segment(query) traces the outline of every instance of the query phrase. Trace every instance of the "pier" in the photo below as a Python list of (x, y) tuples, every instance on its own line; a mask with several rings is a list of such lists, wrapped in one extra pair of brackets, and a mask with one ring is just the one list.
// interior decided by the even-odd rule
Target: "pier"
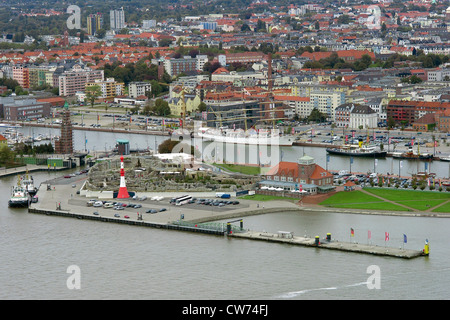
[(347, 252), (367, 254), (384, 256), (408, 259), (414, 258), (422, 256), (426, 256), (423, 251), (407, 249), (388, 247), (373, 245), (367, 245), (358, 243), (344, 242), (333, 240), (327, 240), (326, 238), (321, 240), (317, 237), (313, 238), (294, 236), (288, 232), (282, 232), (274, 233), (262, 232), (248, 231), (241, 233), (234, 233), (229, 236), (236, 238), (256, 240), (280, 243), (292, 245), (296, 245), (321, 249), (327, 249)]
[[(339, 241), (331, 238), (331, 235), (323, 239), (294, 236), (292, 232), (284, 231), (273, 233), (254, 231), (245, 229), (243, 217), (259, 214), (293, 211), (302, 211), (303, 209), (294, 203), (278, 201), (269, 202), (265, 203), (266, 208), (260, 208), (253, 200), (240, 200), (241, 204), (228, 210), (216, 210), (203, 207), (199, 208), (186, 205), (181, 208), (168, 205), (168, 199), (165, 203), (141, 202), (144, 207), (140, 210), (141, 214), (135, 209), (127, 209), (117, 217), (113, 215), (118, 211), (111, 209), (87, 207), (86, 203), (88, 199), (75, 193), (76, 189), (71, 185), (83, 183), (85, 178), (73, 177), (74, 178), (54, 180), (50, 189), (42, 188), (47, 184), (42, 184), (38, 192), (39, 202), (30, 204), (28, 212), (34, 214), (41, 214), (49, 216), (72, 218), (83, 220), (124, 224), (134, 226), (199, 233), (225, 237), (238, 240), (253, 240), (273, 242), (285, 245), (293, 245), (319, 249), (326, 249), (352, 253), (376, 255), (397, 258), (409, 259), (429, 255), (420, 250), (406, 249)], [(154, 214), (142, 213), (147, 206), (156, 208), (167, 207), (167, 211)]]

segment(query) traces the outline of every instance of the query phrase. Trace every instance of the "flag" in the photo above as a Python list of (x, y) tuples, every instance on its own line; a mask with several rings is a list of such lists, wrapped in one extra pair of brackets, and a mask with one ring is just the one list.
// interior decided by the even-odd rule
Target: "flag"
[(400, 161), (400, 168), (404, 167), (403, 166), (403, 161)]
[(407, 243), (407, 238), (406, 234), (403, 234), (403, 237), (404, 241), (402, 242)]
[(389, 241), (389, 233), (387, 232), (385, 232), (385, 241)]
[(351, 236), (354, 237), (354, 230), (355, 229), (351, 228)]

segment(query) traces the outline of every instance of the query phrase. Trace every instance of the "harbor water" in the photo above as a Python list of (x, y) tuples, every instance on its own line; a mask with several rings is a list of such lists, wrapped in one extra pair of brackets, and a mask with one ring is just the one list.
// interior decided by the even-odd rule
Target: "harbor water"
[[(319, 236), (323, 238), (330, 232), (333, 239), (365, 243), (369, 241), (375, 245), (422, 249), (426, 238), (430, 244), (430, 256), (410, 260), (311, 248), (201, 234), (32, 214), (25, 209), (8, 209), (9, 187), (16, 182), (16, 177), (10, 176), (0, 180), (0, 238), (1, 244), (0, 299), (185, 299), (189, 300), (206, 299), (253, 299), (272, 300), (321, 299), (450, 299), (450, 249), (448, 237), (450, 218), (434, 218), (379, 216), (310, 211), (268, 214), (244, 218), (244, 228), (269, 232), (290, 231), (296, 235)], [(80, 276), (80, 289), (69, 289), (67, 284), (70, 266), (78, 266)], [(379, 289), (370, 289), (369, 266), (379, 267)], [(38, 184), (62, 173), (41, 172), (32, 174)], [(350, 228), (355, 230), (355, 237), (350, 237)], [(385, 232), (389, 232), (390, 238), (385, 243)], [(403, 234), (407, 235), (407, 243), (403, 242)], [(368, 240), (368, 230), (372, 236)]]
[[(267, 300), (326, 299), (450, 299), (450, 242), (448, 236), (450, 218), (405, 217), (350, 214), (311, 211), (268, 214), (244, 218), (244, 228), (269, 232), (290, 231), (299, 236), (325, 237), (328, 232), (338, 241), (352, 241), (390, 247), (402, 247), (421, 250), (427, 238), (430, 245), (430, 256), (410, 260), (318, 249), (192, 233), (31, 214), (25, 209), (10, 209), (7, 204), (11, 187), (17, 180), (16, 176), (0, 178), (0, 255), (1, 259), (0, 278), (0, 299), (186, 299), (190, 300), (257, 299)], [(101, 150), (113, 148), (116, 139), (129, 139), (131, 148), (153, 148), (168, 137), (95, 132), (87, 132), (75, 130), (75, 150)], [(325, 149), (292, 147), (282, 148), (284, 161), (294, 161), (303, 154), (311, 155), (323, 168), (327, 166)], [(398, 162), (390, 157), (377, 162), (377, 172), (397, 172)], [(365, 172), (374, 170), (373, 159), (355, 159), (351, 171)], [(80, 289), (69, 289), (67, 285), (71, 266), (78, 266), (80, 273)], [(342, 157), (334, 157), (327, 167), (331, 170), (349, 169), (349, 159)], [(379, 268), (380, 289), (369, 289), (371, 265)], [(422, 170), (423, 163), (404, 161), (403, 168), (405, 175)], [(434, 161), (431, 170), (442, 177), (448, 176), (448, 164)], [(64, 173), (44, 172), (32, 173), (37, 184)], [(36, 133), (48, 134), (49, 129), (34, 128)], [(385, 231), (389, 233), (389, 240), (385, 242)], [(351, 227), (356, 234), (350, 238)]]
[[(361, 158), (354, 158), (352, 164), (350, 157), (330, 155), (328, 163), (326, 149), (321, 147), (296, 146), (268, 148), (263, 150), (257, 149), (253, 146), (245, 146), (242, 151), (237, 147), (233, 147), (230, 153), (229, 146), (192, 139), (192, 144), (198, 150), (203, 150), (203, 159), (211, 162), (244, 163), (255, 165), (261, 164), (274, 165), (281, 161), (297, 161), (301, 156), (306, 155), (313, 157), (316, 163), (328, 170), (346, 170), (350, 172), (375, 172), (383, 174), (391, 173), (395, 175), (410, 176), (419, 172), (434, 172), (438, 178), (450, 178), (450, 162), (437, 161), (427, 162), (419, 160), (401, 160), (388, 157), (383, 159)], [(78, 151), (108, 151), (114, 148), (118, 139), (124, 139), (129, 141), (131, 150), (155, 150), (164, 140), (172, 138), (168, 136), (94, 131), (74, 130), (74, 149)], [(17, 130), (27, 136), (36, 136), (40, 134), (44, 136), (54, 136), (60, 134), (60, 129), (23, 127)], [(424, 149), (423, 152), (433, 152), (432, 149)], [(266, 162), (260, 161), (265, 155)]]

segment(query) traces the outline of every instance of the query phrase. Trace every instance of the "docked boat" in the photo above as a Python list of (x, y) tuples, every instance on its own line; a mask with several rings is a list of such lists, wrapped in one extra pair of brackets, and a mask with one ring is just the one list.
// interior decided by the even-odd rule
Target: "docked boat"
[(440, 161), (449, 162), (450, 162), (450, 157), (444, 157), (440, 158)]
[(8, 202), (8, 206), (14, 208), (24, 208), (28, 207), (29, 203), (29, 198), (28, 194), (26, 190), (22, 185), (19, 177), (18, 183), (16, 186), (12, 187), (11, 197), (9, 201)]
[(37, 191), (37, 188), (35, 187), (33, 177), (28, 175), (28, 173), (23, 177), (22, 178), (22, 185), (27, 193), (32, 197), (36, 195)]
[(415, 153), (413, 151), (411, 147), (408, 151), (401, 153), (397, 153), (393, 154), (393, 158), (401, 159), (414, 160), (431, 160), (433, 159), (433, 155), (429, 153), (419, 153), (421, 152)]
[(356, 157), (361, 157), (382, 158), (387, 156), (387, 152), (379, 150), (375, 146), (365, 145), (360, 146), (354, 145), (343, 145), (345, 146), (334, 148), (326, 148), (327, 153), (335, 155), (349, 156)]
[(258, 145), (268, 145), (291, 146), (296, 139), (291, 135), (281, 135), (278, 129), (261, 129), (257, 130), (253, 129), (245, 131), (240, 129), (229, 129), (225, 128), (221, 129), (204, 128), (200, 128), (195, 136), (206, 141), (210, 141), (235, 144)]

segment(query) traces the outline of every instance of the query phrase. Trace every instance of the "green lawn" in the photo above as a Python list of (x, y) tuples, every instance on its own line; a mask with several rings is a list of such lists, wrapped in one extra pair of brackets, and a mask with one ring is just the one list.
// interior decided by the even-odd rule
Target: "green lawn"
[(441, 200), (417, 200), (401, 201), (397, 201), (397, 203), (422, 211), (425, 211), (442, 203), (446, 201), (445, 199)]
[(440, 199), (445, 200), (450, 199), (450, 193), (446, 192), (435, 192), (416, 190), (404, 190), (376, 188), (364, 188), (364, 190), (373, 194), (384, 198), (393, 201), (400, 202), (398, 201), (421, 200), (438, 200)]
[(254, 195), (247, 195), (240, 197), (242, 199), (260, 201), (281, 200), (299, 201), (298, 200), (300, 199), (279, 196), (263, 195), (256, 194)]
[(403, 207), (387, 202), (378, 202), (374, 203), (360, 203), (341, 205), (333, 205), (332, 207), (337, 208), (341, 208), (360, 209), (375, 210), (396, 211), (413, 211), (409, 209), (404, 207)]
[(450, 202), (449, 202), (444, 205), (433, 210), (432, 211), (432, 212), (449, 213), (450, 213)]
[[(438, 205), (450, 199), (450, 193), (404, 190), (391, 189), (373, 188), (365, 188), (364, 190), (390, 201), (392, 201), (398, 204), (390, 203), (374, 196), (369, 195), (361, 191), (345, 192), (340, 192), (330, 197), (326, 200), (320, 203), (320, 205), (338, 208), (344, 208), (382, 210), (399, 211), (413, 211), (413, 209), (425, 211)], [(434, 212), (450, 212), (450, 204), (448, 203), (432, 211)], [(400, 206), (401, 204), (412, 209), (410, 209)]]
[(260, 167), (256, 166), (249, 166), (230, 164), (220, 164), (214, 163), (213, 165), (217, 167), (222, 168), (229, 171), (243, 173), (243, 174), (254, 175), (259, 175), (261, 170)]
[(360, 191), (353, 191), (351, 192), (340, 192), (333, 195), (327, 199), (320, 203), (320, 205), (329, 206), (344, 205), (348, 204), (361, 203), (363, 204), (369, 202), (383, 202), (383, 201), (375, 197), (366, 194)]

